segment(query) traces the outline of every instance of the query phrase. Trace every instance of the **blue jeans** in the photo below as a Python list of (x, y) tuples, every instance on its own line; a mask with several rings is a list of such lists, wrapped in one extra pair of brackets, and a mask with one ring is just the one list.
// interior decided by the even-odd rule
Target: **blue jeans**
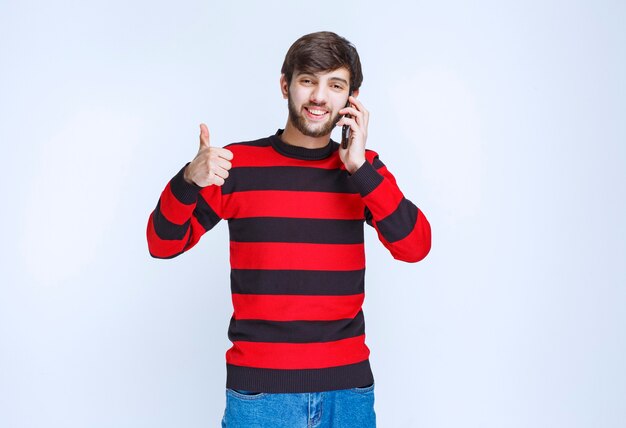
[(245, 391), (226, 389), (226, 407), (222, 422), (222, 428), (375, 428), (374, 395), (374, 384), (366, 387), (314, 393), (256, 393)]

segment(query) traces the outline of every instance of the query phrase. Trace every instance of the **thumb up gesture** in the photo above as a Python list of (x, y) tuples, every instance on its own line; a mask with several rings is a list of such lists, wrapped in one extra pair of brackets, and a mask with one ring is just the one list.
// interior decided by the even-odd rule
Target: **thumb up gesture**
[(191, 163), (186, 168), (184, 174), (184, 179), (189, 183), (197, 184), (197, 186), (204, 187), (211, 185), (216, 185), (220, 186), (224, 184), (225, 180), (229, 176), (229, 171), (232, 165), (230, 161), (233, 159), (233, 154), (230, 150), (223, 148), (210, 146), (209, 132), (206, 125), (203, 122), (200, 126), (200, 144), (198, 153)]

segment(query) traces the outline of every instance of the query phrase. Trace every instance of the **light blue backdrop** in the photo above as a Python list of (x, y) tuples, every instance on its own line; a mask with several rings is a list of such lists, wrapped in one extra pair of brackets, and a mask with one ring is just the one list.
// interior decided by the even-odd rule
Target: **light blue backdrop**
[(7, 428), (213, 427), (219, 424), (224, 405), (226, 333), (230, 312), (227, 224), (220, 224), (191, 252), (170, 261), (150, 259), (145, 240), (146, 221), (167, 181), (196, 154), (200, 121), (207, 122), (215, 145), (267, 136), (285, 124), (287, 108), (278, 87), (280, 64), (289, 45), (304, 33), (327, 29), (347, 37), (359, 48), (365, 76), (360, 98), (371, 112), (368, 146), (378, 151), (408, 197), (426, 213), (433, 227), (433, 250), (426, 260), (415, 265), (394, 261), (369, 229), (366, 236), (368, 269), (365, 315), (377, 386), (376, 408), (380, 427), (473, 428), (626, 427), (626, 189), (626, 35), (624, 2), (485, 1), (465, 2), (306, 2), (0, 1), (0, 184), (2, 229), (0, 295), (0, 427)]

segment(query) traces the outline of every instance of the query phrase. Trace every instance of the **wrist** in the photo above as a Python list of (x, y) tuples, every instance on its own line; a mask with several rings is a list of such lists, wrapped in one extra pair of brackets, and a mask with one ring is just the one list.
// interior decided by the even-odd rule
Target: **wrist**
[(196, 184), (191, 178), (189, 174), (189, 164), (184, 168), (183, 179), (189, 184), (196, 185)]
[(198, 194), (201, 188), (194, 183), (189, 183), (185, 178), (185, 174), (188, 164), (187, 164), (174, 176), (170, 182), (172, 192), (177, 200), (187, 205), (196, 203)]
[(347, 166), (346, 164), (346, 168), (350, 174), (354, 174), (366, 161), (366, 160), (364, 157), (363, 159), (355, 162), (350, 162)]

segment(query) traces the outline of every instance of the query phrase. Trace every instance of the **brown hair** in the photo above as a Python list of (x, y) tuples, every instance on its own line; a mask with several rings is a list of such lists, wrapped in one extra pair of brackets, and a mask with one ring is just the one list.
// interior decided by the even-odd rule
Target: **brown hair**
[(350, 71), (350, 92), (360, 88), (363, 78), (359, 56), (355, 47), (346, 39), (332, 32), (323, 31), (305, 35), (301, 37), (292, 44), (285, 57), (281, 70), (290, 85), (294, 71), (310, 73), (316, 73), (334, 70), (344, 66)]

